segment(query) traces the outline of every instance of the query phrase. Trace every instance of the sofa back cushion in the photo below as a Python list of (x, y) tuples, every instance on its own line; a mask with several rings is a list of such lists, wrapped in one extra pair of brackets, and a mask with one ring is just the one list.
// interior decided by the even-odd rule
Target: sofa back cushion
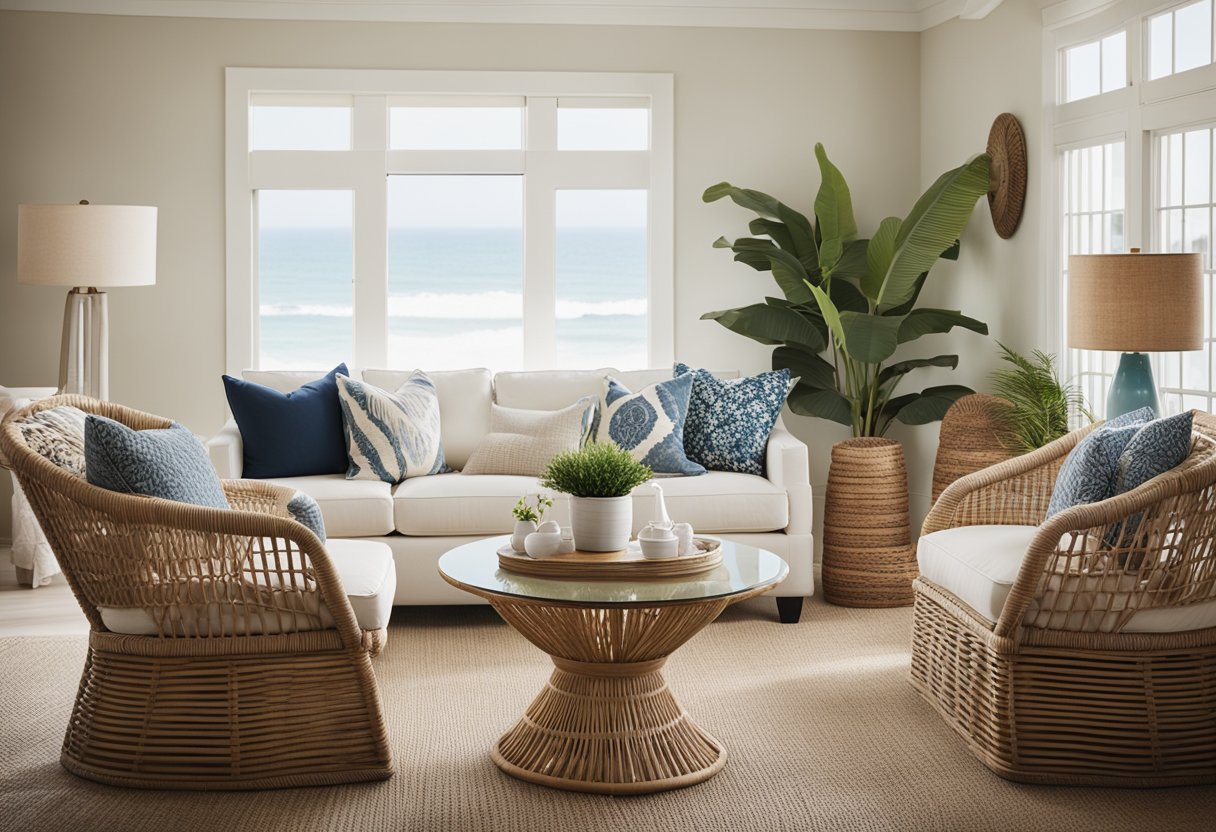
[[(490, 432), (490, 411), (493, 398), (492, 375), (488, 369), (477, 368), (451, 371), (425, 371), (434, 385), (439, 400), (441, 436), (445, 461), (449, 467), (458, 470), (462, 469), (473, 451)], [(365, 382), (386, 390), (398, 390), (410, 377), (415, 370), (366, 369), (361, 375)]]
[(613, 371), (607, 368), (592, 370), (555, 370), (498, 372), (494, 378), (494, 392), (495, 402), (502, 407), (515, 409), (552, 411), (567, 408), (580, 399), (589, 396), (597, 401), (602, 397), (604, 378)]
[[(494, 378), (494, 397), (497, 404), (504, 407), (534, 410), (557, 410), (565, 408), (584, 396), (592, 396), (599, 400), (603, 399), (605, 379), (610, 375), (630, 390), (640, 390), (653, 384), (673, 378), (673, 369), (661, 368), (621, 371), (609, 367), (592, 370), (560, 370), (499, 372)], [(712, 371), (714, 376), (725, 380), (739, 377), (738, 371)]]

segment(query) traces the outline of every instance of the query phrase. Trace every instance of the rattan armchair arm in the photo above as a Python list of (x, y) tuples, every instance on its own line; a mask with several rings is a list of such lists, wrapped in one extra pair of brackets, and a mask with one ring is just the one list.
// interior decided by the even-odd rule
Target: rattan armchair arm
[(922, 534), (963, 526), (993, 524), (1037, 525), (1043, 520), (1059, 468), (1064, 459), (1082, 438), (1097, 426), (1091, 425), (1066, 435), (1033, 452), (1010, 459), (960, 478), (946, 488), (931, 509), (922, 527)]
[[(1216, 565), (1216, 521), (1213, 517), (1216, 477), (1216, 441), (1203, 433), (1196, 435), (1195, 447), (1185, 462), (1130, 491), (1102, 501), (1076, 506), (1061, 512), (1044, 522), (1030, 543), (994, 631), (997, 636), (1012, 636), (1022, 624), (1031, 602), (1040, 597), (1045, 578), (1055, 575), (1074, 576), (1082, 573), (1097, 581), (1094, 593), (1113, 611), (1116, 603), (1128, 610), (1175, 605), (1170, 600), (1181, 599), (1188, 603), (1216, 598), (1216, 585), (1211, 578), (1212, 567)], [(1117, 532), (1135, 517), (1138, 533), (1122, 541)], [(1102, 611), (1101, 604), (1073, 604), (1076, 609)], [(1168, 551), (1172, 557), (1166, 562), (1147, 554)], [(1087, 540), (1100, 542), (1094, 553), (1080, 543)], [(1172, 573), (1168, 585), (1162, 581), (1164, 569)], [(1086, 574), (1076, 568), (1086, 560)]]
[(259, 480), (241, 479), (221, 480), (227, 501), (233, 510), (247, 511), (287, 518), (291, 516), (287, 506), (296, 493), (293, 488)]

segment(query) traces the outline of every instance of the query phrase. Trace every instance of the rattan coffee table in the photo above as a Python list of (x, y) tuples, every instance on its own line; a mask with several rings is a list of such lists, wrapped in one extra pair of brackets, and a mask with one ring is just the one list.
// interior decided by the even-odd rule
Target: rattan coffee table
[(689, 578), (646, 581), (576, 581), (529, 577), (500, 569), (496, 551), (508, 538), (498, 537), (465, 544), (446, 553), (439, 561), (440, 574), (450, 584), (488, 600), (502, 617), (533, 644), (550, 655), (556, 669), (521, 719), (492, 746), (491, 758), (505, 773), (536, 784), (574, 791), (614, 794), (647, 793), (690, 786), (714, 776), (726, 762), (726, 752), (721, 744), (692, 721), (669, 690), (661, 670), (668, 656), (731, 605), (776, 587), (788, 574), (788, 565), (775, 553), (723, 540), (723, 562), (711, 571)]

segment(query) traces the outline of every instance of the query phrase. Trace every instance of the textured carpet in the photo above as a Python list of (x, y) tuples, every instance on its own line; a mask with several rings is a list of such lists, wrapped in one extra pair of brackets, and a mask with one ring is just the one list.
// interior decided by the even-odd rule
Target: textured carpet
[(1216, 787), (1147, 791), (1023, 786), (1002, 781), (977, 762), (907, 683), (909, 610), (849, 610), (812, 602), (798, 626), (775, 624), (771, 600), (757, 599), (732, 609), (673, 656), (666, 672), (674, 691), (695, 719), (727, 746), (731, 759), (718, 777), (689, 789), (642, 797), (613, 798), (551, 791), (501, 775), (488, 758), (489, 744), (521, 714), (548, 674), (551, 663), (485, 607), (397, 609), (387, 650), (377, 662), (399, 774), (381, 784), (243, 794), (129, 791), (96, 785), (69, 775), (58, 764), (59, 748), (85, 652), (82, 637), (0, 639), (0, 829), (7, 830), (414, 830), (480, 830), (658, 832), (665, 830), (936, 830), (943, 832), (1082, 830), (1212, 830), (1216, 824)]

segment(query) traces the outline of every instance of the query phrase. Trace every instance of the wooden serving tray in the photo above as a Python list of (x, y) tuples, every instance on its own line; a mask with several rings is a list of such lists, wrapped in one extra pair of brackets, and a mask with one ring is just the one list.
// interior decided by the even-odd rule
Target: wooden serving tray
[(692, 576), (711, 570), (722, 563), (721, 542), (715, 539), (695, 537), (694, 544), (700, 550), (699, 554), (663, 559), (646, 559), (634, 544), (622, 551), (602, 553), (577, 551), (542, 559), (536, 559), (513, 551), (508, 543), (497, 550), (500, 568), (519, 574), (554, 579), (589, 580), (646, 580)]

